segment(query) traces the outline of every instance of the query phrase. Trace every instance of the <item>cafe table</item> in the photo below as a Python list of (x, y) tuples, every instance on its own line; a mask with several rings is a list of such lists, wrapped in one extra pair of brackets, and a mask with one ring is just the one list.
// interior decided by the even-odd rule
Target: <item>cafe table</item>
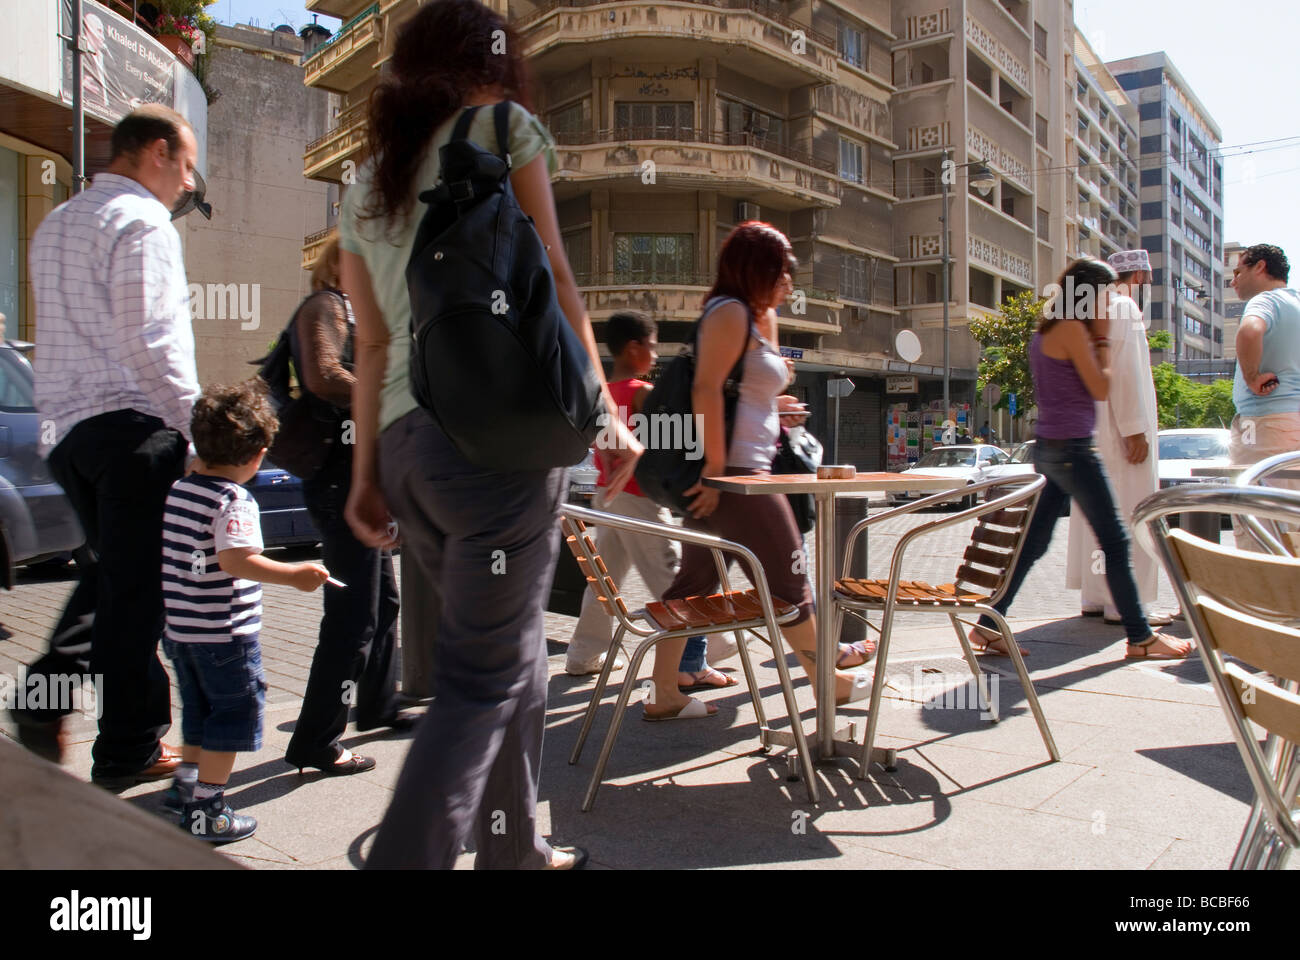
[[(816, 504), (814, 597), (816, 613), (817, 689), (815, 759), (830, 760), (838, 755), (856, 757), (862, 747), (851, 743), (849, 729), (837, 732), (835, 728), (836, 711), (834, 674), (839, 638), (833, 635), (832, 593), (835, 576), (835, 498), (837, 494), (896, 493), (904, 491), (930, 493), (959, 488), (967, 484), (962, 478), (882, 472), (858, 473), (853, 479), (818, 479), (815, 474), (725, 476), (704, 478), (704, 484), (724, 492), (743, 495), (766, 495), (813, 494)], [(793, 736), (774, 730), (768, 738), (773, 745), (794, 746)], [(892, 751), (875, 750), (872, 759), (886, 763), (892, 765)]]

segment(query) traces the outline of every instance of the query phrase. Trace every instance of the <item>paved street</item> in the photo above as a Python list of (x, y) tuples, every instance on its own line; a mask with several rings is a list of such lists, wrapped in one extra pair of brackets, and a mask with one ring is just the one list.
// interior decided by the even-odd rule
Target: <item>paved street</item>
[[(904, 618), (895, 640), (879, 744), (899, 749), (899, 769), (857, 782), (848, 763), (818, 766), (824, 798), (813, 808), (800, 782), (789, 782), (785, 757), (758, 755), (754, 715), (736, 658), (724, 664), (743, 685), (705, 696), (721, 707), (714, 720), (663, 725), (625, 723), (593, 812), (581, 813), (580, 800), (610, 717), (613, 685), (579, 765), (566, 763), (595, 679), (563, 674), (564, 647), (575, 620), (549, 614), (550, 707), (540, 806), (542, 826), (559, 840), (588, 846), (595, 867), (1028, 867), (1223, 868), (1236, 845), (1250, 798), (1248, 782), (1199, 660), (1175, 664), (1123, 664), (1122, 630), (1078, 617), (1078, 593), (1064, 589), (1066, 522), (1060, 522), (1050, 553), (1031, 573), (1011, 614), (1063, 759), (1051, 764), (1008, 660), (985, 656), (982, 666), (997, 677), (1001, 724), (983, 723), (975, 710), (945, 708), (944, 692), (960, 682), (963, 663), (949, 627), (928, 618)], [(262, 641), (269, 690), (264, 750), (240, 757), (229, 791), (233, 806), (260, 819), (257, 836), (222, 850), (232, 861), (256, 868), (354, 868), (360, 863), (389, 797), (411, 737), (348, 733), (347, 746), (378, 758), (375, 772), (348, 778), (301, 777), (282, 762), (306, 680), (319, 616), (319, 596), (267, 586)], [(26, 576), (14, 592), (0, 596), (0, 673), (15, 675), (39, 652), (72, 582)], [(922, 551), (908, 577), (946, 583), (969, 536), (968, 527), (946, 530)], [(773, 662), (765, 646), (753, 644), (764, 706), (775, 727), (786, 725)], [(87, 780), (93, 720), (79, 715), (72, 723), (76, 742), (64, 769)], [(897, 530), (882, 529), (872, 535), (870, 575), (884, 575)], [(122, 796), (143, 809), (156, 813), (164, 783), (137, 787)], [(807, 730), (812, 730), (812, 690), (794, 669)], [(630, 602), (648, 599), (635, 577), (625, 588)], [(1160, 608), (1172, 606), (1172, 593), (1162, 577)], [(843, 708), (845, 719), (862, 720), (863, 709)], [(7, 716), (0, 732), (13, 735)]]

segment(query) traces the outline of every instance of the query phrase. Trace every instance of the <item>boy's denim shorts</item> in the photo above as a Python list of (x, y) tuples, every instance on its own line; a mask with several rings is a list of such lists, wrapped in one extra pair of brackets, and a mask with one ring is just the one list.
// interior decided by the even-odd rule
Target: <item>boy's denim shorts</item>
[(221, 643), (174, 642), (163, 638), (164, 650), (175, 665), (182, 702), (182, 734), (184, 744), (218, 752), (244, 752), (258, 750), (262, 744), (262, 729), (266, 688), (260, 646), (257, 635)]

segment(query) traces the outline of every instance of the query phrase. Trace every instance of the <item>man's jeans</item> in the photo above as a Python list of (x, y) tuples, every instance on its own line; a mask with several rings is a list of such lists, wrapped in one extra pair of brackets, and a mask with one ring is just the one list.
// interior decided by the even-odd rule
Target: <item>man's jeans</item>
[(340, 752), (339, 738), (346, 727), (349, 706), (355, 702), (359, 727), (381, 726), (398, 713), (396, 643), (399, 602), (391, 552), (366, 547), (355, 538), (343, 515), (351, 483), (351, 457), (335, 457), (318, 474), (303, 483), (304, 500), (322, 536), (322, 561), (333, 577), (348, 585), (343, 588), (323, 586), (323, 618), (300, 715), (286, 753), (286, 760), (304, 765), (328, 762)]
[[(183, 474), (187, 445), (183, 435), (158, 419), (129, 409), (101, 415), (79, 422), (48, 456), (49, 467), (74, 507), (96, 560), (81, 568), (81, 581), (68, 603), (47, 654), (28, 667), (28, 678), (40, 674), (48, 678), (84, 670), (86, 653), (84, 631), (74, 629), (92, 615), (88, 668), (91, 674), (101, 674), (99, 733), (93, 749), (93, 774), (108, 777), (131, 774), (152, 766), (160, 757), (160, 739), (171, 724), (169, 681), (157, 654), (164, 616), (161, 577), (163, 508), (172, 483)], [(70, 710), (20, 714), (19, 720), (48, 721)]]
[[(1034, 467), (1047, 481), (1030, 522), (1025, 541), (1006, 593), (994, 608), (1005, 615), (1029, 570), (1047, 551), (1058, 519), (1067, 498), (1073, 498), (1091, 527), (1104, 556), (1106, 580), (1130, 642), (1144, 642), (1152, 636), (1142, 609), (1131, 563), (1129, 535), (1117, 509), (1109, 481), (1091, 438), (1052, 440), (1040, 438), (1034, 446)], [(984, 615), (980, 625), (996, 631), (993, 620)]]

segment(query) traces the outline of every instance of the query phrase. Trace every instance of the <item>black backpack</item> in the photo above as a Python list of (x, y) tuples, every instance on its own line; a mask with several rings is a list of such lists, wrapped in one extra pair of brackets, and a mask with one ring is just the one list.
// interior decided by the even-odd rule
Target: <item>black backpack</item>
[(531, 219), (519, 207), (509, 181), (508, 127), (510, 104), (504, 101), (493, 109), (499, 157), (465, 138), (477, 107), (469, 107), (459, 117), (449, 142), (440, 148), (441, 176), (433, 188), (418, 195), (428, 206), (419, 225), (406, 273), (411, 309), (410, 383), (414, 399), (434, 418), (465, 459), (482, 468), (514, 472), (566, 466), (581, 462), (599, 430), (604, 407), (599, 381), (583, 345), (559, 308), (549, 259)]
[[(663, 446), (648, 444), (635, 469), (635, 479), (643, 494), (655, 502), (682, 516), (689, 516), (689, 506), (695, 495), (684, 497), (683, 492), (698, 483), (703, 463), (703, 449), (699, 449), (699, 459), (689, 459), (686, 444)], [(681, 431), (655, 431), (660, 435), (685, 436), (685, 422), (694, 423), (692, 393), (694, 383), (700, 323), (708, 313), (720, 306), (720, 302), (707, 307), (696, 325), (691, 344), (670, 361), (643, 402), (641, 411), (646, 423), (682, 424)], [(748, 336), (756, 334), (751, 314), (745, 344), (723, 387), (726, 439), (729, 446), (732, 435), (745, 353), (748, 348)], [(671, 417), (657, 422), (654, 417)]]

